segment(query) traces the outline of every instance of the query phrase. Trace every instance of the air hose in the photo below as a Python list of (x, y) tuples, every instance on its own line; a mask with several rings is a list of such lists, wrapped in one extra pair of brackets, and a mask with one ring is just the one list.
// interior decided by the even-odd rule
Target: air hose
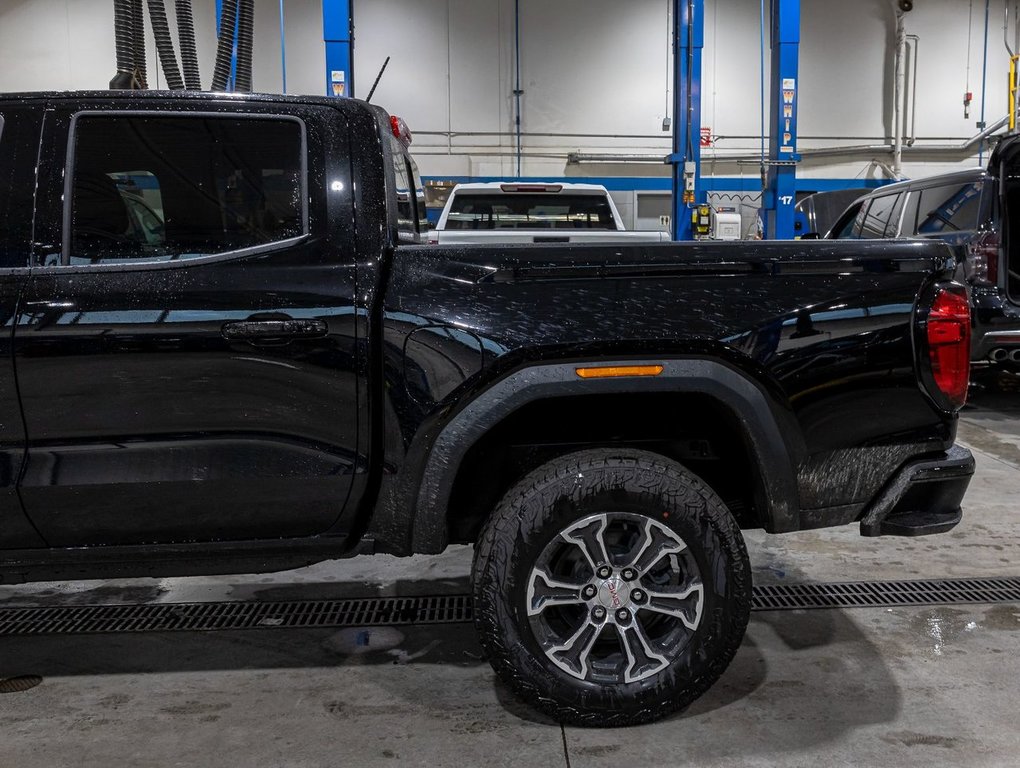
[(175, 9), (181, 56), (181, 61), (186, 89), (191, 90), (201, 90), (201, 84), (193, 17), (192, 0), (175, 0)]
[(117, 73), (108, 85), (112, 89), (136, 89), (145, 88), (145, 67), (144, 44), (141, 46), (140, 57), (136, 48), (136, 26), (141, 27), (144, 22), (141, 16), (140, 0), (137, 7), (138, 21), (135, 20), (135, 0), (114, 0), (115, 40), (116, 62)]
[(112, 89), (131, 89), (134, 78), (133, 53), (131, 35), (131, 30), (129, 26), (131, 14), (130, 0), (114, 0), (115, 51), (116, 55), (116, 73), (108, 86)]
[(185, 86), (177, 61), (163, 0), (148, 0), (149, 12), (158, 55), (170, 90), (183, 90)]
[(131, 11), (131, 35), (135, 75), (138, 82), (137, 88), (148, 89), (147, 79), (144, 14), (142, 0), (129, 0)]
[(237, 20), (237, 0), (227, 0), (222, 5), (220, 20), (218, 42), (211, 89), (215, 91), (226, 91), (230, 75), (234, 41), (235, 28)]
[(239, 0), (238, 25), (236, 90), (249, 93), (252, 89), (252, 59), (254, 28), (254, 0)]

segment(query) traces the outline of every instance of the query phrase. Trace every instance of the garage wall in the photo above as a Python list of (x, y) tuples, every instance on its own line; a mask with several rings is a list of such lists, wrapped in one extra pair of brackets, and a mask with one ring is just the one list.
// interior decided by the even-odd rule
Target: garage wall
[[(525, 133), (525, 175), (661, 174), (660, 168), (634, 165), (572, 168), (563, 163), (566, 151), (664, 154), (670, 145), (660, 126), (667, 111), (669, 0), (521, 0), (522, 126)], [(514, 158), (486, 155), (485, 146), (492, 143), (513, 154), (513, 0), (363, 0), (358, 7), (358, 88), (365, 88), (387, 54), (393, 57), (376, 99), (404, 116), (416, 130), (418, 153), (432, 173), (485, 176), (512, 173)], [(800, 91), (802, 147), (889, 142), (892, 135), (892, 76), (895, 17), (892, 0), (803, 0)], [(959, 142), (975, 133), (980, 104), (983, 4), (976, 2), (971, 39), (970, 90), (976, 93), (970, 120), (963, 118), (962, 99), (966, 84), (969, 3), (958, 0), (922, 0), (907, 17), (907, 32), (920, 36), (916, 129), (919, 142)], [(759, 120), (759, 0), (707, 0), (702, 100), (703, 122), (717, 135), (719, 152), (758, 148)], [(1001, 7), (992, 11), (987, 116), (989, 122), (1003, 115), (1007, 105), (1002, 84), (1009, 61), (1001, 42)], [(850, 162), (806, 161), (802, 172), (825, 177), (885, 176), (866, 158)], [(976, 163), (976, 159), (927, 157), (921, 162), (907, 160), (906, 172), (917, 175)], [(757, 168), (718, 162), (716, 173), (757, 175)], [(501, 140), (466, 134), (477, 131), (502, 132)], [(392, 22), (411, 13), (407, 26)], [(448, 88), (454, 93), (452, 111)]]
[[(665, 154), (670, 144), (660, 125), (667, 111), (669, 0), (520, 0), (525, 176), (662, 176), (666, 169), (655, 164), (567, 165), (568, 151)], [(406, 118), (416, 135), (415, 151), (427, 176), (495, 176), (513, 173), (514, 0), (356, 0), (356, 89), (363, 96), (386, 56), (393, 57), (374, 100)], [(892, 0), (802, 0), (801, 91), (801, 147), (890, 140), (894, 13)], [(0, 91), (104, 87), (113, 73), (112, 0), (0, 0)], [(907, 18), (908, 32), (921, 35), (917, 126), (919, 141), (960, 141), (976, 132), (980, 95), (983, 4), (977, 0), (973, 25), (970, 88), (977, 95), (970, 121), (963, 118), (969, 3), (962, 0), (919, 0)], [(759, 0), (707, 0), (703, 93), (704, 122), (718, 137), (718, 152), (757, 148), (759, 125)], [(285, 0), (288, 90), (293, 93), (322, 93), (324, 68), (320, 0)], [(279, 2), (258, 0), (254, 82), (261, 91), (281, 89)], [(988, 121), (1004, 115), (1007, 57), (1002, 44), (1002, 4), (995, 0), (990, 31)], [(885, 176), (869, 157), (836, 164), (832, 160), (804, 162), (800, 175), (844, 179)], [(215, 41), (214, 0), (195, 0), (200, 52), (206, 84), (210, 78)], [(976, 159), (931, 157), (908, 162), (907, 173), (913, 176), (976, 163)], [(755, 180), (757, 166), (709, 160), (706, 173)], [(155, 50), (150, 40), (150, 74), (155, 72)]]

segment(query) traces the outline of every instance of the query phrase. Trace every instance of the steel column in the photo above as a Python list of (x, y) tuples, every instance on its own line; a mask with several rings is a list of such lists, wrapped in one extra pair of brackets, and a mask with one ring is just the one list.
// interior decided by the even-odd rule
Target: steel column
[(353, 0), (323, 0), (323, 37), (325, 46), (326, 66), (326, 94), (332, 96), (354, 97), (353, 62), (354, 30), (353, 15)]
[(791, 239), (795, 238), (794, 209), (796, 201), (796, 163), (800, 158), (797, 152), (798, 69), (800, 26), (800, 0), (771, 0), (771, 122), (767, 187), (764, 193), (763, 207), (765, 211), (765, 236), (772, 239)]
[(700, 154), (702, 51), (704, 45), (704, 0), (674, 0), (673, 50), (674, 56), (673, 151), (668, 160), (673, 166), (673, 198), (672, 231), (674, 240), (689, 240), (693, 239), (691, 217), (694, 207), (707, 199), (701, 187)]

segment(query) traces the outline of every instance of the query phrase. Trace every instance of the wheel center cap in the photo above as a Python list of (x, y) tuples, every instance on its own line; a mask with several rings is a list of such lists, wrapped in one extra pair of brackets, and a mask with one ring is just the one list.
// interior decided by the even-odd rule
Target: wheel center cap
[(616, 610), (627, 606), (630, 602), (630, 595), (631, 589), (622, 579), (614, 577), (604, 581), (601, 585), (598, 592), (598, 601), (608, 610)]

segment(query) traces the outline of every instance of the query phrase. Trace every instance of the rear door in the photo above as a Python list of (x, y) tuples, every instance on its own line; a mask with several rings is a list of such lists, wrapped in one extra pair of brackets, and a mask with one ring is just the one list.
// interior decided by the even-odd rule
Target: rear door
[(21, 491), (27, 513), (51, 546), (127, 544), (298, 537), (326, 532), (337, 519), (348, 495), (357, 451), (357, 355), (354, 325), (354, 266), (348, 149), (340, 115), (324, 107), (288, 108), (278, 115), (268, 103), (234, 112), (196, 114), (170, 102), (159, 111), (131, 112), (112, 101), (79, 104), (75, 113), (58, 107), (44, 134), (44, 150), (56, 159), (41, 182), (42, 209), (55, 213), (39, 222), (53, 246), (42, 249), (18, 311), (15, 352), (29, 444)]
[(19, 298), (28, 279), (32, 238), (33, 194), (44, 103), (40, 101), (17, 104), (0, 102), (0, 549), (38, 547), (43, 543), (24, 515), (16, 488), (25, 453), (25, 432), (18, 400), (12, 349), (13, 333)]

